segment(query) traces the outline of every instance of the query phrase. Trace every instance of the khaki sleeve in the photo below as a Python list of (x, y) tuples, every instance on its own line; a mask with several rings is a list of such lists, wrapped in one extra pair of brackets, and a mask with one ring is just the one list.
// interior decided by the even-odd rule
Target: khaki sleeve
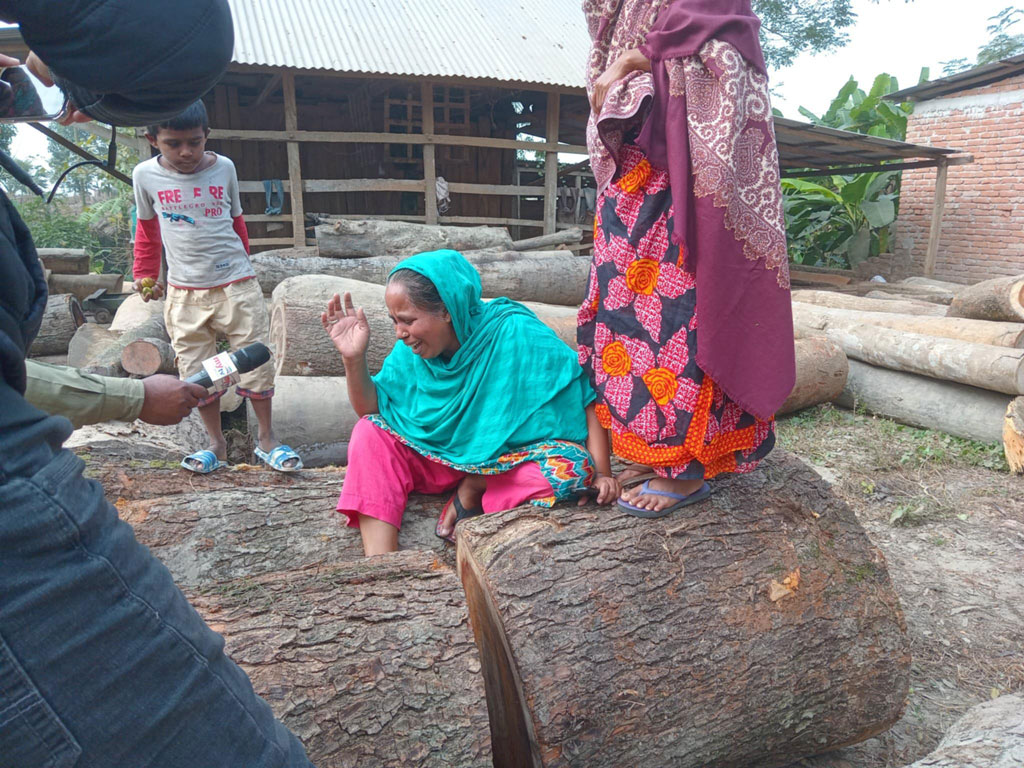
[(28, 381), (25, 397), (33, 405), (49, 413), (67, 417), (76, 427), (113, 420), (130, 421), (137, 419), (143, 406), (145, 396), (143, 381), (87, 374), (71, 368), (26, 360), (27, 377)]

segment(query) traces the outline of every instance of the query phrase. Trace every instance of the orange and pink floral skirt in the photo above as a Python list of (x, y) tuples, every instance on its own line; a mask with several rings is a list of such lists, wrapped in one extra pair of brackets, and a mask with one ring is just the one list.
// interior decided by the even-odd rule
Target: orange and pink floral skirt
[(587, 297), (578, 314), (578, 347), (580, 358), (598, 395), (597, 413), (603, 425), (611, 431), (613, 453), (626, 460), (652, 467), (661, 476), (680, 479), (710, 478), (725, 472), (750, 472), (774, 447), (774, 421), (759, 420), (728, 398), (718, 385), (698, 367), (696, 359), (699, 333), (695, 275), (684, 270), (681, 247), (671, 243), (673, 207), (667, 171), (652, 167), (639, 149), (629, 144), (620, 150), (624, 173), (599, 198), (595, 220), (594, 252)]

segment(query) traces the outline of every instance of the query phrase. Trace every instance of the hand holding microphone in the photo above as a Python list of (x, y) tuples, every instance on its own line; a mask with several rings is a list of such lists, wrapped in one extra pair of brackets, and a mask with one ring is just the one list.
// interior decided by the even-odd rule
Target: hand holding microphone
[(203, 370), (185, 379), (186, 383), (197, 384), (208, 389), (215, 386), (226, 387), (237, 380), (237, 374), (249, 372), (269, 361), (270, 357), (270, 351), (266, 345), (257, 342), (231, 353), (221, 353), (203, 362)]

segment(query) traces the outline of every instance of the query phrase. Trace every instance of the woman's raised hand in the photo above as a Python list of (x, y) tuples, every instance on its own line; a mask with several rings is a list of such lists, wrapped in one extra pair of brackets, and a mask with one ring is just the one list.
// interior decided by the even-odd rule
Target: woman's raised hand
[(594, 83), (590, 95), (590, 105), (595, 115), (599, 115), (608, 93), (612, 86), (627, 75), (634, 71), (650, 71), (650, 61), (637, 49), (631, 49), (624, 52), (617, 57)]
[(322, 324), (335, 346), (344, 358), (352, 360), (364, 357), (369, 345), (370, 335), (370, 327), (362, 307), (354, 309), (351, 294), (346, 291), (343, 304), (340, 296), (336, 294), (329, 300), (326, 311), (321, 314)]

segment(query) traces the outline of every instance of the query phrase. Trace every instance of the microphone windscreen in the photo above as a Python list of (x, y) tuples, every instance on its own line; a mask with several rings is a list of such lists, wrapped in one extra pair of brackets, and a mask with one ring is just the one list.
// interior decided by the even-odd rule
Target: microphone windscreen
[(269, 361), (270, 357), (270, 351), (267, 346), (261, 343), (257, 342), (238, 350), (234, 355), (235, 364), (241, 374), (251, 371)]

